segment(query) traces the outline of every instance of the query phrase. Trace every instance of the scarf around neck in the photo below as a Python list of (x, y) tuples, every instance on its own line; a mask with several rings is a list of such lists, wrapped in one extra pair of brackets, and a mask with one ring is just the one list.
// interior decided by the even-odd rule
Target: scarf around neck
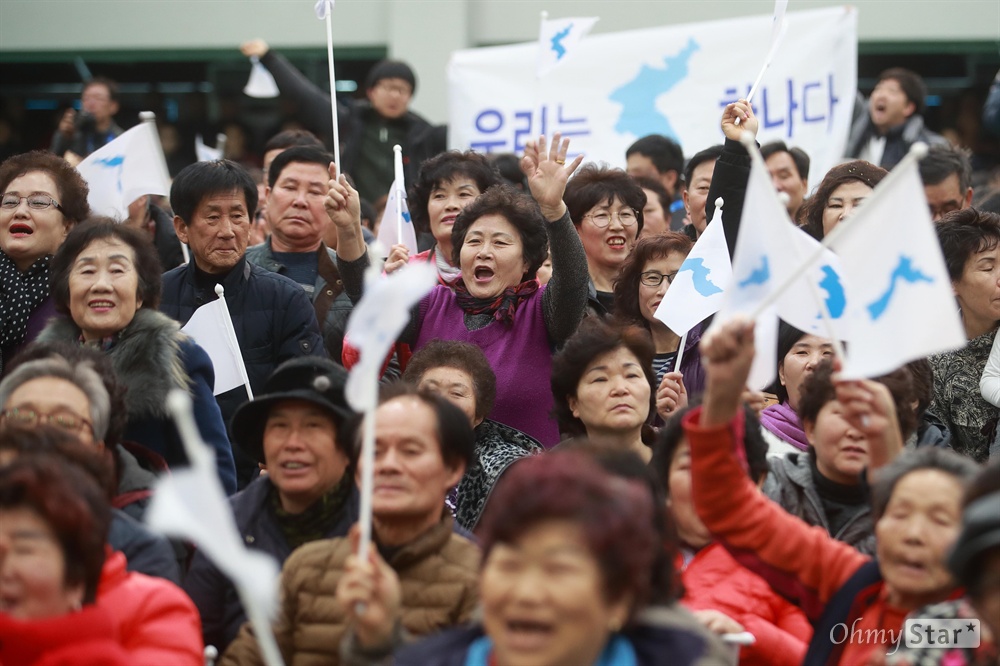
[(810, 447), (797, 414), (787, 402), (769, 406), (760, 413), (760, 422), (763, 427), (784, 441), (802, 451), (808, 451)]
[(443, 254), (439, 245), (435, 245), (432, 254), (433, 260), (441, 280), (450, 285), (454, 284), (460, 278), (461, 274), (460, 268), (451, 265)]
[(455, 285), (455, 291), (458, 303), (465, 313), (470, 315), (489, 314), (494, 320), (509, 324), (512, 323), (514, 314), (521, 302), (527, 299), (539, 290), (538, 280), (530, 279), (515, 286), (505, 289), (503, 293), (493, 298), (477, 298), (470, 294), (463, 280), (459, 280)]
[(24, 272), (19, 271), (13, 260), (0, 251), (0, 347), (7, 348), (18, 344), (23, 341), (27, 331), (27, 323), (31, 313), (50, 295), (49, 274), (49, 265), (53, 255), (47, 255), (38, 259)]

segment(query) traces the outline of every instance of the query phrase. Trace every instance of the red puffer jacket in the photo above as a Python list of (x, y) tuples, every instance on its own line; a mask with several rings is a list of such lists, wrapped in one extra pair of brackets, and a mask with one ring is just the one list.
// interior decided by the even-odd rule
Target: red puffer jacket
[(91, 605), (80, 611), (52, 618), (26, 621), (14, 619), (0, 612), (0, 663), (4, 666), (127, 666), (132, 663), (129, 657), (117, 639), (115, 623), (108, 612), (104, 609)]
[(755, 644), (740, 648), (740, 666), (795, 666), (801, 664), (814, 631), (805, 614), (798, 608), (777, 594), (764, 579), (739, 564), (720, 543), (713, 543), (700, 550), (691, 560), (681, 574), (685, 593), (680, 603), (690, 610), (716, 610), (734, 619), (756, 638)]
[(117, 551), (109, 554), (105, 562), (97, 594), (97, 606), (106, 610), (111, 616), (117, 628), (120, 641), (128, 654), (128, 663), (134, 666), (204, 666), (204, 647), (199, 613), (190, 598), (178, 587), (169, 581), (127, 571), (125, 555)]

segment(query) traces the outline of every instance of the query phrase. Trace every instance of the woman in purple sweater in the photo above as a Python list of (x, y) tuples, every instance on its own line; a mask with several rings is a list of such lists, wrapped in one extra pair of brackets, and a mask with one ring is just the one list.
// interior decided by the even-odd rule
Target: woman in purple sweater
[[(400, 340), (418, 350), (435, 338), (473, 343), (482, 349), (497, 377), (497, 396), (491, 418), (533, 436), (548, 447), (559, 442), (558, 424), (549, 416), (554, 403), (549, 385), (552, 349), (573, 334), (582, 319), (587, 297), (587, 266), (583, 248), (562, 199), (567, 180), (582, 161), (582, 155), (566, 164), (569, 141), (556, 134), (550, 148), (544, 138), (527, 146), (522, 163), (534, 200), (506, 185), (493, 186), (462, 211), (455, 222), (452, 234), (453, 262), (461, 268), (461, 276), (453, 290), (439, 285), (422, 299)], [(363, 272), (366, 260), (339, 263), (345, 288), (354, 300), (363, 290)], [(535, 273), (546, 257), (547, 246), (551, 247), (553, 278), (542, 288), (535, 279)]]

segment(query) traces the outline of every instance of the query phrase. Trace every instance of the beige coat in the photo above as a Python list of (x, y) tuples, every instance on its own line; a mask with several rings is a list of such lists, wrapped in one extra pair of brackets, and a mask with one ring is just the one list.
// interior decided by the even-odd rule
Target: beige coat
[[(281, 609), (273, 626), (278, 645), (288, 666), (326, 666), (340, 664), (340, 644), (348, 628), (346, 614), (336, 599), (336, 589), (351, 549), (347, 538), (336, 538), (311, 542), (295, 550), (285, 563), (281, 579)], [(453, 518), (446, 516), (440, 523), (390, 556), (388, 563), (399, 576), (402, 588), (402, 626), (410, 635), (423, 636), (469, 621), (478, 601), (477, 581), (480, 555), (478, 547), (467, 539), (452, 533)], [(219, 666), (241, 666), (264, 665), (252, 630), (247, 622), (222, 657)]]

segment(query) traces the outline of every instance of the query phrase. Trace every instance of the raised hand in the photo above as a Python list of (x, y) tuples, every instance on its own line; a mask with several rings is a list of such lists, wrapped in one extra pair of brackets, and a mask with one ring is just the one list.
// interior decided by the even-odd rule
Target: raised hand
[(343, 175), (338, 176), (336, 167), (334, 163), (330, 163), (329, 168), (330, 177), (328, 194), (324, 203), (327, 213), (331, 220), (338, 228), (345, 229), (357, 225), (360, 230), (360, 198), (357, 191), (351, 186)]
[(665, 420), (675, 413), (685, 408), (688, 404), (688, 395), (683, 382), (682, 373), (674, 371), (665, 374), (656, 393), (656, 412)]
[[(726, 138), (739, 142), (741, 134), (745, 131), (749, 131), (756, 137), (759, 126), (759, 122), (753, 112), (752, 105), (743, 99), (726, 106), (722, 115), (721, 126)], [(737, 117), (740, 124), (736, 125)]]
[(705, 425), (718, 425), (729, 422), (740, 411), (742, 395), (749, 376), (754, 356), (754, 322), (735, 317), (718, 328), (713, 328), (701, 339), (700, 348), (707, 379), (701, 423)]
[(244, 42), (240, 47), (241, 53), (248, 58), (253, 57), (262, 58), (269, 50), (269, 46), (266, 41), (259, 39), (255, 39)]
[(894, 459), (902, 450), (904, 445), (894, 401), (888, 388), (883, 384), (870, 380), (843, 381), (834, 380), (836, 398), (843, 408), (843, 417), (851, 426), (865, 435), (869, 445), (869, 471), (873, 471)]
[(409, 260), (409, 250), (405, 245), (400, 244), (393, 245), (384, 265), (383, 269), (386, 274), (390, 274), (406, 265)]
[(561, 139), (561, 134), (555, 133), (551, 146), (548, 146), (544, 135), (539, 137), (538, 141), (528, 141), (525, 147), (525, 153), (521, 161), (521, 168), (528, 180), (529, 188), (532, 195), (538, 203), (546, 220), (553, 222), (562, 218), (566, 210), (562, 199), (568, 179), (583, 161), (583, 156), (579, 155), (567, 166), (566, 160), (570, 139)]
[[(345, 573), (337, 584), (336, 597), (347, 615), (349, 625), (353, 628), (359, 645), (363, 648), (372, 648), (389, 644), (392, 639), (394, 627), (401, 613), (402, 590), (398, 575), (381, 557), (375, 548), (370, 548), (367, 562), (361, 560), (355, 555), (350, 555), (345, 562)], [(352, 551), (356, 552), (359, 539), (359, 528), (355, 523), (349, 535)]]

